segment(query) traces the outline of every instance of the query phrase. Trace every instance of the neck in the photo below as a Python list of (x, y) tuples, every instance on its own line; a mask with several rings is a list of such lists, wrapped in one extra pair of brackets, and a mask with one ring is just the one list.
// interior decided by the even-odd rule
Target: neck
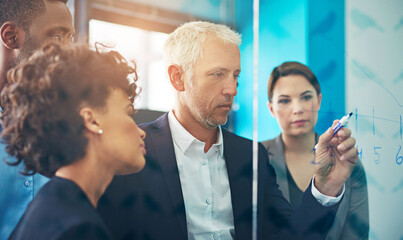
[(67, 179), (72, 181), (77, 184), (86, 195), (90, 201), (93, 206), (96, 207), (99, 200), (112, 180), (114, 173), (112, 169), (104, 166), (95, 158), (96, 154), (92, 151), (83, 158), (78, 160), (71, 164), (63, 167), (57, 170), (55, 175), (59, 177)]
[(207, 152), (211, 147), (211, 146), (217, 142), (217, 135), (218, 127), (211, 127), (211, 128), (204, 126), (191, 116), (193, 115), (189, 113), (183, 115), (183, 110), (179, 110), (178, 108), (174, 108), (173, 112), (176, 118), (183, 127), (193, 136), (200, 141), (205, 143), (204, 152)]
[(312, 152), (315, 145), (315, 134), (313, 130), (312, 131), (306, 134), (296, 136), (292, 135), (287, 135), (283, 133), (282, 134), (282, 139), (284, 143), (285, 147), (285, 151), (289, 153), (296, 153), (300, 154), (303, 153), (308, 153)]

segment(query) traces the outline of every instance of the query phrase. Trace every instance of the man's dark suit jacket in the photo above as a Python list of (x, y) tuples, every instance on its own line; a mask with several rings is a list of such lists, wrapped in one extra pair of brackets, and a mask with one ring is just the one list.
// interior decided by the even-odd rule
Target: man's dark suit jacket
[(23, 216), (14, 230), (9, 239), (13, 240), (40, 239), (45, 239), (50, 240), (54, 239), (61, 240), (83, 240), (87, 239), (108, 240), (113, 239), (111, 234), (104, 224), (102, 220), (82, 190), (73, 182), (62, 178), (54, 177), (48, 183), (43, 186), (28, 207)]
[[(167, 113), (154, 122), (139, 125), (147, 134), (145, 141), (147, 151), (145, 168), (140, 172), (132, 175), (115, 177), (105, 194), (99, 202), (98, 209), (105, 222), (117, 239), (172, 240), (188, 240), (185, 208), (171, 133), (169, 127)], [(310, 186), (304, 195), (302, 207), (294, 213), (278, 188), (274, 171), (268, 162), (268, 156), (264, 146), (259, 146), (258, 197), (258, 239), (324, 239), (332, 223), (337, 206), (327, 208), (320, 205), (311, 193)], [(235, 239), (245, 240), (252, 239), (252, 141), (245, 139), (223, 130), (224, 156), (226, 163), (231, 193), (232, 204), (235, 229)]]

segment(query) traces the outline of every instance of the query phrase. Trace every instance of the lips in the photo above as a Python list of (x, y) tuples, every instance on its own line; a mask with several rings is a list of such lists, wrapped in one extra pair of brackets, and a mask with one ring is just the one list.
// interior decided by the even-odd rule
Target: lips
[(141, 144), (140, 147), (144, 156), (146, 153), (145, 144)]
[(218, 108), (225, 110), (229, 110), (228, 111), (232, 108), (232, 103), (227, 103), (229, 104), (224, 104), (218, 105)]
[(294, 121), (291, 123), (298, 126), (303, 125), (307, 122), (309, 121), (306, 120), (298, 120)]

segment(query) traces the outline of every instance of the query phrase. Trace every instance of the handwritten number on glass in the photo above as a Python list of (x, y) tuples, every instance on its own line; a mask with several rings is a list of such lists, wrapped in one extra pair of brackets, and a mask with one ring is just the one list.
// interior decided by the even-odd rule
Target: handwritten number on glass
[(375, 163), (378, 164), (380, 163), (380, 153), (377, 152), (377, 150), (383, 148), (381, 147), (374, 147), (374, 153), (377, 157), (377, 159), (375, 159)]
[[(363, 152), (362, 147), (358, 153), (359, 158), (361, 161), (362, 163), (363, 161)], [(357, 144), (357, 149), (359, 149), (358, 145)]]
[(396, 155), (396, 163), (399, 165), (401, 165), (403, 161), (403, 156), (401, 155), (399, 156), (400, 151), (402, 147), (401, 146), (400, 144), (399, 147), (398, 151)]

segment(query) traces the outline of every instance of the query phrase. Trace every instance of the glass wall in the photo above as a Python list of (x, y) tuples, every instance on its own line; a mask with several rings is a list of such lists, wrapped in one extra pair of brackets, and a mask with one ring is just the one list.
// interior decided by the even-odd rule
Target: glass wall
[[(282, 130), (267, 108), (267, 84), (270, 73), (274, 67), (286, 61), (297, 61), (308, 65), (317, 76), (322, 89), (322, 102), (315, 131), (320, 135), (331, 125), (334, 119), (338, 119), (350, 112), (354, 114), (348, 126), (356, 139), (360, 157), (365, 170), (368, 187), (370, 232), (369, 239), (403, 239), (403, 228), (400, 227), (403, 208), (400, 203), (403, 198), (403, 142), (402, 137), (403, 93), (403, 2), (399, 0), (388, 0), (384, 2), (373, 0), (347, 0), (343, 1), (297, 0), (260, 0), (260, 33), (258, 93), (253, 91), (253, 10), (252, 1), (237, 0), (229, 1), (202, 1), (195, 5), (195, 1), (185, 1), (151, 2), (134, 0), (126, 2), (135, 2), (147, 5), (152, 9), (159, 8), (183, 14), (179, 20), (166, 21), (173, 25), (167, 30), (156, 29), (145, 24), (143, 29), (140, 22), (125, 24), (123, 17), (117, 22), (105, 17), (101, 22), (99, 14), (89, 21), (89, 40), (92, 45), (97, 41), (110, 44), (127, 58), (136, 60), (139, 69), (140, 85), (143, 89), (138, 107), (154, 110), (168, 111), (172, 108), (173, 97), (170, 85), (167, 80), (162, 58), (162, 47), (168, 33), (183, 22), (202, 18), (206, 20), (228, 24), (242, 34), (241, 55), (241, 72), (238, 91), (227, 128), (232, 130), (236, 134), (249, 139), (253, 138), (253, 112), (252, 101), (254, 94), (258, 94), (258, 142), (279, 136)], [(361, 224), (368, 224), (357, 221), (354, 228), (359, 230)], [(159, 17), (171, 15), (155, 14)], [(123, 16), (124, 12), (114, 11)]]

